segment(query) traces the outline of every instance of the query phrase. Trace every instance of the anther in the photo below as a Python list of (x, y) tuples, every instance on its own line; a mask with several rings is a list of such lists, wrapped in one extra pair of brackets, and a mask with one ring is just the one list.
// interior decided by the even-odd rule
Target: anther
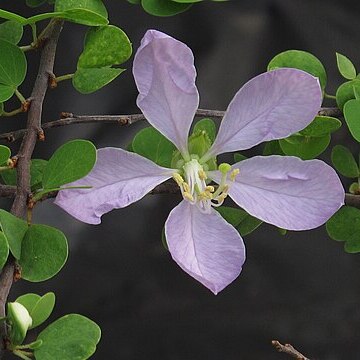
[(206, 180), (207, 178), (206, 172), (202, 169), (198, 171), (198, 173), (200, 180)]
[(235, 181), (236, 176), (240, 173), (240, 170), (239, 169), (235, 169), (231, 172), (230, 176), (230, 180), (233, 181)]
[(179, 186), (181, 186), (184, 182), (184, 180), (180, 174), (176, 173), (174, 173), (173, 176), (174, 179), (178, 185)]

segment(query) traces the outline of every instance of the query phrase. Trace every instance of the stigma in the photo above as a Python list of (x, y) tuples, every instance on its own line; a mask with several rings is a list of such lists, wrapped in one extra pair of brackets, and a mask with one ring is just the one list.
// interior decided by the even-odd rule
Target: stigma
[(182, 174), (174, 172), (173, 177), (180, 189), (183, 197), (185, 200), (198, 207), (203, 213), (210, 213), (212, 206), (216, 207), (221, 206), (228, 195), (228, 193), (231, 183), (235, 181), (236, 177), (239, 173), (239, 169), (231, 170), (231, 166), (225, 163), (220, 164), (218, 168), (222, 175), (221, 180), (218, 186), (207, 185), (208, 177), (203, 167), (197, 159), (192, 159), (184, 164), (182, 168)]

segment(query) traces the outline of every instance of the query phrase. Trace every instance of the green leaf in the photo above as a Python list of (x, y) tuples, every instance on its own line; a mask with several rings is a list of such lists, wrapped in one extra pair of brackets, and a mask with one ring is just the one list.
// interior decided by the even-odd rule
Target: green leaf
[(138, 132), (135, 136), (132, 143), (132, 148), (134, 152), (149, 159), (153, 161), (157, 164), (164, 167), (170, 167), (171, 163), (172, 155), (176, 148), (173, 144), (158, 131), (152, 127), (146, 127)]
[(177, 3), (167, 0), (142, 0), (141, 2), (143, 9), (147, 12), (152, 15), (159, 16), (170, 16), (178, 14), (185, 11), (190, 8), (191, 4), (185, 4)]
[(29, 226), (29, 227), (23, 240), (22, 247), (21, 256), (19, 260), (19, 264), (22, 269), (22, 278), (32, 282), (40, 282), (51, 278), (59, 272), (67, 260), (68, 252), (68, 247), (65, 235), (59, 230), (46, 225), (36, 224)]
[(15, 21), (6, 21), (1, 24), (0, 25), (0, 39), (5, 40), (16, 45), (21, 39), (23, 35), (23, 25)]
[(355, 67), (351, 61), (345, 56), (339, 53), (336, 53), (337, 63), (338, 68), (341, 75), (345, 78), (349, 80), (353, 80), (356, 76), (356, 71)]
[(55, 12), (62, 12), (62, 17), (66, 20), (85, 25), (92, 26), (100, 26), (108, 24), (108, 14), (106, 8), (101, 0), (56, 0), (55, 5)]
[(31, 326), (32, 320), (26, 308), (22, 304), (15, 302), (7, 303), (7, 313), (8, 321), (10, 322), (11, 326), (9, 337), (10, 337), (11, 344), (16, 345), (20, 345), (23, 341), (25, 339), (28, 328)]
[(340, 210), (331, 217), (326, 224), (326, 228), (329, 235), (333, 240), (340, 241), (345, 241), (344, 247), (346, 252), (352, 253), (356, 253), (360, 252), (360, 210), (356, 208), (348, 206), (343, 206)]
[(9, 42), (4, 40), (0, 40), (0, 83), (6, 85), (11, 86), (15, 90), (23, 81), (25, 77), (26, 73), (27, 65), (25, 56), (23, 52), (15, 45)]
[(344, 176), (351, 178), (356, 178), (360, 176), (359, 168), (354, 157), (348, 148), (344, 146), (340, 145), (336, 145), (332, 150), (331, 157), (332, 162), (335, 168), (338, 172)]
[[(45, 166), (46, 168), (47, 161), (42, 159), (32, 159), (30, 165), (30, 173), (31, 179), (30, 184), (32, 189), (40, 185), (42, 181), (43, 173)], [(17, 182), (16, 176), (17, 176), (16, 168), (11, 169), (5, 170), (0, 173), (5, 184), (8, 185), (16, 186)]]
[(77, 314), (71, 314), (63, 317), (51, 324), (39, 334), (38, 339), (42, 340), (43, 342), (42, 346), (34, 351), (34, 353), (36, 360), (83, 360), (87, 359), (95, 352), (97, 343), (99, 342), (101, 335), (101, 330), (97, 324), (85, 317)]
[(132, 51), (132, 46), (127, 36), (124, 31), (117, 27), (112, 25), (111, 25), (89, 29), (86, 35), (84, 49), (78, 60), (78, 68), (89, 68), (104, 67), (121, 64), (130, 58)]
[(234, 159), (235, 163), (242, 161), (246, 159), (247, 159), (247, 157), (239, 153), (235, 153), (234, 155)]
[(290, 68), (295, 68), (306, 71), (314, 76), (319, 78), (320, 83), (323, 90), (326, 86), (327, 81), (327, 77), (325, 69), (321, 62), (313, 55), (307, 52), (298, 50), (288, 50), (277, 55), (272, 59), (268, 65), (267, 71), (285, 67)]
[(266, 142), (263, 150), (263, 154), (264, 156), (277, 155), (284, 155), (284, 153), (279, 144), (278, 140), (274, 140)]
[(42, 5), (48, 1), (46, 0), (26, 0), (26, 5), (33, 8), (38, 7)]
[(11, 252), (13, 256), (17, 259), (19, 259), (21, 255), (21, 248), (23, 239), (27, 231), (28, 227), (27, 223), (23, 220), (15, 216), (4, 210), (0, 209), (0, 226), (2, 231), (6, 238)]
[(340, 128), (342, 124), (341, 121), (336, 118), (327, 116), (316, 116), (314, 120), (304, 129), (299, 132), (301, 135), (306, 136), (317, 137), (321, 137), (334, 132)]
[(229, 207), (225, 206), (222, 206), (215, 208), (225, 220), (233, 226), (236, 227), (247, 217), (249, 216), (248, 213), (241, 209), (237, 208)]
[(11, 12), (1, 9), (0, 10), (0, 18), (2, 18), (8, 20), (12, 20), (17, 22), (21, 24), (22, 24), (26, 23), (27, 19), (26, 18)]
[(343, 110), (345, 119), (351, 134), (356, 141), (360, 142), (360, 100), (352, 99), (345, 103)]
[(6, 262), (9, 254), (9, 246), (7, 240), (5, 236), (1, 231), (0, 234), (0, 270), (2, 269)]
[(48, 319), (52, 312), (55, 304), (55, 293), (49, 292), (42, 296), (42, 297), (36, 294), (31, 293), (23, 295), (16, 299), (16, 302), (18, 302), (25, 306), (29, 313), (32, 319), (32, 324), (29, 329), (35, 328), (40, 325)]
[(262, 223), (262, 221), (248, 214), (248, 216), (242, 221), (240, 223), (237, 227), (237, 229), (239, 232), (241, 236), (246, 236), (251, 233), (259, 227)]
[(336, 101), (339, 108), (342, 112), (345, 104), (348, 101), (357, 97), (355, 97), (354, 88), (359, 94), (360, 90), (360, 82), (359, 78), (354, 80), (343, 83), (337, 90), (336, 95)]
[(350, 185), (349, 190), (349, 191), (351, 194), (360, 195), (360, 186), (358, 182), (354, 182)]
[(83, 94), (88, 94), (96, 91), (108, 84), (120, 75), (124, 70), (119, 68), (111, 68), (105, 67), (103, 68), (81, 68), (76, 71), (74, 76), (72, 80), (72, 84), (77, 91)]
[(90, 141), (84, 140), (74, 140), (66, 143), (56, 150), (55, 152), (49, 160), (44, 170), (42, 183), (44, 189), (53, 189), (77, 180), (87, 175), (92, 169), (96, 161), (96, 148)]
[(312, 159), (316, 157), (326, 150), (330, 142), (331, 136), (330, 134), (320, 137), (307, 137), (299, 135), (293, 135), (285, 139), (279, 140), (280, 147), (285, 154), (291, 156), (296, 156), (304, 160)]
[(0, 85), (0, 102), (4, 102), (11, 98), (14, 94), (15, 93), (15, 89), (14, 86), (7, 85), (1, 84)]
[(214, 141), (216, 136), (216, 126), (213, 120), (209, 118), (203, 118), (196, 123), (194, 127), (193, 133), (197, 133), (203, 131), (205, 131), (211, 142), (211, 145)]
[(7, 146), (1, 145), (0, 146), (0, 166), (6, 165), (7, 160), (9, 159), (11, 155), (11, 151)]

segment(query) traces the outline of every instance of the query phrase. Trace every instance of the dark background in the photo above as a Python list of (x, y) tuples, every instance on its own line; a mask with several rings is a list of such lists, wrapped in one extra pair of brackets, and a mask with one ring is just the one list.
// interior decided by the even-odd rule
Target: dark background
[[(48, 201), (35, 208), (34, 221), (60, 227), (68, 237), (70, 250), (69, 260), (62, 271), (49, 282), (33, 284), (22, 281), (13, 286), (10, 299), (14, 300), (20, 293), (55, 291), (57, 298), (56, 309), (51, 319), (73, 312), (81, 313), (95, 320), (102, 327), (102, 339), (93, 359), (126, 359), (130, 360), (281, 359), (287, 356), (275, 352), (270, 345), (272, 338), (291, 343), (313, 359), (331, 360), (340, 359), (360, 359), (359, 256), (343, 253), (342, 244), (328, 239), (324, 228), (281, 236), (274, 227), (267, 225), (246, 238), (247, 260), (240, 277), (216, 297), (187, 275), (173, 262), (161, 243), (160, 235), (168, 213), (180, 200), (175, 195), (149, 196), (125, 209), (117, 210), (105, 215), (100, 226), (91, 226), (78, 222)], [(188, 44), (194, 51), (198, 73), (198, 85), (201, 96), (200, 107), (223, 110), (243, 83), (265, 70), (270, 59), (279, 52), (290, 48), (307, 50), (319, 57), (327, 69), (329, 80), (327, 92), (333, 94), (341, 80), (336, 69), (335, 51), (345, 54), (359, 66), (360, 13), (357, 1), (253, 0), (234, 0), (227, 3), (206, 2), (196, 5), (184, 14), (169, 18), (157, 18), (144, 13), (139, 6), (133, 6), (122, 0), (107, 0), (111, 23), (124, 28), (136, 49), (146, 29), (153, 28), (164, 31)], [(78, 94), (69, 83), (62, 83), (47, 95), (43, 121), (56, 120), (62, 110), (80, 114), (121, 114), (138, 112), (135, 103), (137, 93), (132, 76), (131, 60), (126, 64), (128, 70), (109, 86), (98, 92), (87, 96)], [(145, 123), (125, 128), (114, 125), (82, 125), (47, 131), (46, 142), (37, 145), (35, 156), (47, 159), (56, 148), (66, 140), (84, 138), (94, 141), (97, 147), (110, 146), (124, 147)], [(77, 57), (81, 51), (85, 27), (73, 24), (66, 24), (60, 39), (55, 69), (57, 75), (74, 72)], [(29, 64), (29, 81), (20, 88), (25, 96), (29, 95), (38, 64), (38, 53), (27, 53)], [(24, 7), (24, 1), (0, 0), (0, 7), (28, 16), (35, 11)], [(24, 126), (25, 115), (14, 119), (1, 118), (2, 132)], [(346, 142), (356, 151), (355, 144), (342, 129), (332, 141)], [(13, 149), (15, 154), (19, 144), (15, 142)], [(30, 37), (27, 32), (22, 44)], [(11, 204), (3, 202), (5, 208)], [(328, 161), (328, 153), (323, 157)]]

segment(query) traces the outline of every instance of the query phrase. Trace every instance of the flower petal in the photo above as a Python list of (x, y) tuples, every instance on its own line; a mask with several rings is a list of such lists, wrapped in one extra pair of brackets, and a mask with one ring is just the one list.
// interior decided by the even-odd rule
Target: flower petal
[(91, 224), (99, 224), (101, 221), (100, 217), (113, 209), (122, 208), (142, 198), (157, 185), (170, 178), (176, 170), (164, 168), (157, 165), (151, 161), (136, 154), (117, 148), (109, 148), (98, 149), (96, 163), (92, 171), (86, 177), (65, 186), (92, 186), (92, 189), (76, 189), (60, 190), (56, 198), (55, 203), (66, 211), (71, 215), (81, 221)]
[(195, 84), (196, 72), (194, 65), (194, 58), (190, 49), (183, 43), (163, 33), (150, 29), (145, 35), (134, 59), (133, 72), (139, 92), (137, 104), (149, 122), (153, 126), (177, 146), (182, 153), (187, 153), (187, 141), (189, 130), (199, 103), (199, 95)]
[(225, 221), (218, 212), (214, 210), (209, 214), (204, 214), (195, 206), (184, 200), (172, 210), (165, 224), (165, 232), (168, 246), (172, 257), (182, 269), (209, 289), (215, 294), (219, 292), (229, 284), (240, 274), (245, 258), (245, 247), (241, 237), (234, 227)]
[(313, 120), (320, 108), (322, 101), (322, 93), (318, 79), (303, 71), (295, 69), (283, 68), (262, 74), (252, 79), (241, 88), (234, 97), (229, 106), (221, 123), (217, 137), (212, 147), (209, 151), (209, 157), (227, 152), (248, 149), (262, 142), (286, 137), (304, 128)]
[[(229, 196), (241, 207), (254, 216), (264, 221), (282, 228), (292, 230), (303, 230), (315, 228), (326, 222), (344, 203), (344, 189), (335, 171), (321, 160), (315, 160), (304, 161), (296, 157), (278, 156), (274, 155), (265, 157), (259, 156), (244, 160), (233, 165), (233, 169), (239, 168), (240, 172), (234, 183), (230, 185)], [(210, 172), (209, 176), (216, 182), (220, 182), (220, 173)]]

